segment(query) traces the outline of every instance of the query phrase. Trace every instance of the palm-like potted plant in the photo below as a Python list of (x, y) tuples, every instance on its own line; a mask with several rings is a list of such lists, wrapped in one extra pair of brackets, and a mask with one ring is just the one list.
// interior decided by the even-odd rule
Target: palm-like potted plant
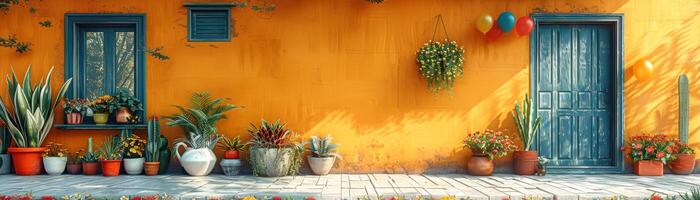
[(132, 135), (122, 141), (123, 150), (124, 148), (123, 159), (125, 172), (130, 175), (137, 175), (143, 172), (145, 160), (144, 155), (146, 141), (142, 139), (136, 135)]
[(248, 130), (252, 137), (249, 143), (249, 160), (253, 168), (253, 172), (255, 175), (267, 177), (278, 177), (290, 174), (290, 170), (292, 167), (292, 162), (294, 154), (294, 145), (291, 139), (294, 134), (292, 131), (286, 128), (286, 124), (282, 123), (278, 120), (272, 123), (268, 122), (262, 118), (260, 128), (251, 123), (250, 127)]
[(121, 138), (117, 136), (113, 137), (107, 137), (107, 138), (99, 152), (101, 163), (102, 168), (103, 176), (118, 176), (120, 172), (121, 167), (122, 157), (124, 149), (123, 145), (121, 143)]
[(47, 149), (43, 155), (43, 162), (45, 171), (49, 175), (60, 175), (65, 171), (67, 162), (67, 150), (60, 144), (51, 142), (47, 147)]
[(327, 175), (330, 171), (334, 164), (336, 158), (343, 159), (340, 155), (335, 152), (338, 145), (332, 143), (332, 137), (329, 135), (325, 137), (321, 138), (316, 136), (312, 136), (309, 140), (309, 151), (312, 154), (306, 157), (312, 170), (316, 175)]
[(99, 157), (97, 153), (93, 151), (93, 148), (92, 137), (88, 138), (88, 146), (87, 150), (84, 154), (80, 156), (81, 166), (82, 164), (82, 170), (84, 175), (93, 175), (97, 174), (98, 170), (98, 165)]
[(8, 108), (4, 103), (4, 99), (0, 99), (0, 118), (7, 126), (16, 146), (8, 149), (12, 157), (15, 170), (18, 175), (36, 175), (41, 173), (42, 163), (42, 155), (46, 148), (41, 146), (44, 140), (50, 131), (53, 125), (54, 115), (54, 111), (60, 101), (64, 96), (70, 84), (72, 79), (69, 79), (64, 82), (53, 100), (52, 101), (51, 76), (53, 68), (47, 73), (46, 80), (40, 80), (38, 84), (31, 84), (31, 66), (26, 71), (22, 84), (20, 84), (13, 69), (11, 77), (7, 77), (7, 85), (12, 104), (12, 109)]
[[(216, 157), (212, 150), (221, 139), (221, 135), (218, 131), (216, 125), (219, 120), (226, 118), (225, 112), (229, 111), (238, 107), (234, 105), (223, 103), (227, 98), (214, 98), (206, 92), (194, 93), (190, 101), (190, 107), (176, 106), (182, 113), (167, 117), (167, 125), (183, 127), (186, 138), (179, 138), (174, 141), (174, 152), (180, 163), (188, 174), (194, 176), (199, 176), (208, 175), (212, 170), (216, 163)], [(185, 151), (181, 156), (178, 149), (185, 146)]]
[(532, 100), (529, 95), (526, 95), (522, 101), (522, 105), (515, 103), (515, 108), (512, 114), (515, 123), (518, 130), (523, 149), (518, 151), (515, 151), (514, 156), (513, 168), (515, 173), (521, 175), (533, 175), (536, 173), (538, 160), (538, 152), (531, 149), (534, 138), (535, 138), (541, 124), (541, 118), (537, 115), (537, 111), (532, 108)]
[(158, 174), (159, 169), (160, 165), (160, 123), (157, 117), (152, 117), (154, 118), (149, 119), (147, 126), (148, 126), (147, 134), (147, 138), (145, 158), (145, 174), (149, 176), (153, 176)]

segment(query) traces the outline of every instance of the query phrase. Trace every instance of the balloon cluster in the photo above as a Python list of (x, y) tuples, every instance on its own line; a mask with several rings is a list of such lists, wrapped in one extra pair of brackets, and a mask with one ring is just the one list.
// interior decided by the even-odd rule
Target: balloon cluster
[(529, 35), (532, 30), (534, 26), (533, 20), (528, 16), (522, 16), (516, 20), (514, 15), (510, 12), (504, 12), (499, 15), (495, 25), (492, 17), (488, 14), (481, 14), (476, 20), (476, 26), (479, 31), (484, 34), (489, 41), (494, 41), (504, 34), (509, 32), (515, 28), (518, 34), (521, 36)]

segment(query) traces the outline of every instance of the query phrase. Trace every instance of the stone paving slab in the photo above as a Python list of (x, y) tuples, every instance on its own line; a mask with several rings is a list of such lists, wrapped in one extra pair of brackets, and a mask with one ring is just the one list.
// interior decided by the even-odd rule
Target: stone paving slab
[(438, 198), (445, 196), (454, 196), (458, 199), (489, 200), (518, 199), (545, 199), (570, 200), (623, 198), (627, 199), (644, 199), (655, 193), (662, 195), (676, 195), (680, 192), (688, 191), (692, 186), (700, 186), (700, 175), (681, 176), (677, 175), (665, 175), (661, 177), (641, 177), (633, 175), (550, 175), (542, 177), (499, 174), (489, 177), (478, 177), (459, 174), (427, 175), (383, 174), (332, 174), (327, 176), (314, 176), (310, 175), (273, 178), (265, 178), (250, 176), (232, 176), (214, 175), (199, 177), (180, 175), (142, 176), (124, 176), (113, 177), (73, 175), (49, 176), (45, 175), (28, 177), (9, 175), (0, 175), (0, 194), (15, 195), (30, 192), (36, 196), (52, 195), (59, 196), (80, 193), (89, 193), (93, 197), (115, 198), (131, 195), (148, 195), (165, 193), (177, 199), (209, 199), (214, 198), (229, 199), (251, 195), (259, 197), (286, 196), (302, 199), (311, 196), (321, 199), (379, 199), (383, 197), (400, 196), (411, 198), (418, 196)]

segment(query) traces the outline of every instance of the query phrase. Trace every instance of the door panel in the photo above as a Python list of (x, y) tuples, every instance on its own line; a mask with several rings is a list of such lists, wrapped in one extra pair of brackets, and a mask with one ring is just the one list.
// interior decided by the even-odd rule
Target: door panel
[(538, 26), (537, 36), (537, 72), (536, 79), (537, 110), (542, 119), (542, 125), (537, 140), (536, 146), (541, 155), (551, 159), (550, 165), (557, 166), (614, 166), (613, 158), (614, 150), (613, 114), (614, 110), (610, 97), (614, 96), (614, 88), (611, 84), (613, 79), (612, 69), (612, 25), (557, 24), (542, 24)]

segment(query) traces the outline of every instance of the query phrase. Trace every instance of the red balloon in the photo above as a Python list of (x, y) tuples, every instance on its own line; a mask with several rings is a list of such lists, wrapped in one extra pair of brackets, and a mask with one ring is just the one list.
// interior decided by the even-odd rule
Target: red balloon
[(499, 26), (492, 26), (492, 27), (485, 35), (487, 40), (492, 42), (498, 39), (503, 33), (504, 32), (497, 27)]
[(516, 28), (517, 32), (520, 36), (529, 35), (532, 30), (534, 26), (534, 23), (532, 19), (528, 16), (523, 16), (518, 19), (516, 23)]

